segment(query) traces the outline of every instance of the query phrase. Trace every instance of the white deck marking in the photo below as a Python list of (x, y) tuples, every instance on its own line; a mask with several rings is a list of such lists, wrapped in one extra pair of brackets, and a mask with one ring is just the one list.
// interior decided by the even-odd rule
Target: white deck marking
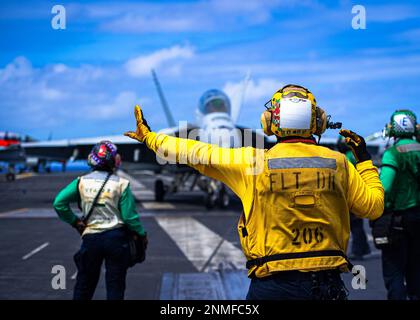
[(135, 198), (142, 201), (155, 201), (155, 195), (153, 191), (147, 190), (141, 190), (133, 188), (132, 187), (132, 192)]
[(241, 250), (193, 218), (189, 217), (155, 217), (156, 221), (167, 233), (197, 270), (201, 272), (203, 271), (207, 272), (220, 269), (244, 269), (246, 261), (245, 257)]
[(175, 207), (173, 204), (166, 202), (143, 202), (142, 204), (144, 208), (150, 210), (157, 209), (161, 210), (162, 209), (175, 209)]
[(160, 296), (160, 300), (245, 300), (251, 280), (247, 276), (247, 270), (223, 270), (218, 272), (198, 273), (164, 273), (162, 277)]
[(22, 260), (26, 260), (35, 254), (39, 252), (45, 248), (49, 245), (49, 242), (47, 242), (38, 247), (33, 250), (24, 256), (23, 255)]
[(121, 170), (119, 170), (118, 175), (130, 181), (131, 190), (135, 198), (141, 201), (144, 208), (147, 209), (175, 209), (175, 206), (173, 204), (164, 202), (155, 202), (155, 195), (154, 191), (150, 190), (143, 184), (132, 176)]
[(117, 175), (130, 181), (130, 184), (133, 189), (140, 189), (147, 190), (146, 186), (130, 175), (125, 172), (121, 170), (118, 170)]
[(71, 277), (71, 280), (75, 280), (77, 276), (77, 272), (78, 274), (77, 270)]

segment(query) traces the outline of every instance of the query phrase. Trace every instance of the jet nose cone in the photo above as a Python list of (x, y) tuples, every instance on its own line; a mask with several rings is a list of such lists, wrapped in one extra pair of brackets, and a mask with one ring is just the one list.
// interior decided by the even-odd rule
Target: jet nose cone
[(236, 129), (228, 128), (216, 128), (218, 129), (214, 129), (209, 132), (209, 138), (211, 143), (226, 148), (233, 148), (238, 147), (240, 143), (239, 136)]
[(203, 135), (200, 139), (201, 141), (217, 145), (221, 147), (232, 148), (240, 146), (241, 142), (241, 137), (228, 114), (218, 112), (220, 113), (214, 113), (207, 115), (203, 118)]

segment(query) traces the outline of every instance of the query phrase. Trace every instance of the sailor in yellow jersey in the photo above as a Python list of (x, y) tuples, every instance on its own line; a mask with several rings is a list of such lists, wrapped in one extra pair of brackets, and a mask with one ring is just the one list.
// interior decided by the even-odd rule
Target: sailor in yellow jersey
[(274, 94), (267, 109), (260, 118), (265, 134), (277, 136), (278, 143), (269, 150), (257, 149), (250, 147), (231, 149), (187, 139), (182, 139), (152, 132), (146, 122), (139, 106), (135, 107), (137, 131), (124, 134), (143, 143), (161, 157), (171, 158), (189, 165), (205, 175), (223, 182), (242, 200), (243, 212), (238, 224), (238, 231), (243, 251), (247, 259), (248, 276), (252, 279), (247, 298), (252, 299), (346, 299), (347, 293), (339, 273), (348, 270), (348, 262), (345, 255), (350, 233), (349, 210), (361, 218), (376, 219), (382, 214), (384, 206), (384, 191), (378, 175), (378, 170), (373, 165), (363, 138), (348, 130), (340, 130), (358, 162), (354, 167), (344, 155), (317, 144), (313, 135), (321, 135), (327, 127), (328, 118), (323, 110), (317, 106), (313, 94), (305, 88), (297, 85), (287, 85)]

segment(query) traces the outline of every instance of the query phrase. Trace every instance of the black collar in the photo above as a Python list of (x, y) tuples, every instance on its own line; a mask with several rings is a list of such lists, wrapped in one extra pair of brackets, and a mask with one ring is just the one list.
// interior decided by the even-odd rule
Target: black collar
[(278, 137), (277, 142), (280, 143), (298, 143), (298, 142), (302, 143), (313, 144), (317, 144), (315, 138), (312, 136), (308, 137), (292, 136), (287, 136), (289, 137), (279, 138)]

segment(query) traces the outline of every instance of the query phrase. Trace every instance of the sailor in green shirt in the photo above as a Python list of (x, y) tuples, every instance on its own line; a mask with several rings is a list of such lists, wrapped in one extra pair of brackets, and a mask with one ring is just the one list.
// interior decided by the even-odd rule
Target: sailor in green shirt
[[(77, 178), (60, 191), (56, 197), (53, 206), (61, 220), (68, 223), (81, 231), (82, 235), (90, 234), (112, 229), (126, 225), (130, 229), (136, 232), (140, 235), (144, 236), (145, 232), (138, 215), (135, 203), (135, 200), (127, 180), (117, 176), (111, 176), (110, 181), (116, 181), (122, 185), (123, 192), (119, 197), (117, 207), (112, 208), (117, 212), (112, 212), (109, 208), (98, 206), (98, 211), (102, 211), (100, 221), (89, 219), (90, 223), (88, 225), (84, 225), (76, 214), (70, 209), (70, 203), (78, 203), (81, 199), (79, 188), (84, 188), (80, 184), (80, 180), (93, 179), (99, 179), (107, 177), (103, 172), (97, 171), (87, 176)], [(87, 208), (90, 203), (82, 202)], [(113, 183), (109, 181), (107, 184)]]
[[(56, 197), (53, 205), (60, 219), (68, 223), (78, 230), (82, 237), (82, 247), (74, 257), (78, 270), (77, 279), (74, 291), (74, 300), (87, 300), (92, 299), (99, 277), (102, 264), (105, 260), (107, 296), (108, 299), (124, 299), (126, 273), (130, 263), (130, 255), (127, 228), (135, 232), (141, 237), (145, 237), (145, 231), (140, 221), (136, 208), (134, 197), (130, 188), (129, 181), (114, 174), (120, 163), (120, 159), (115, 145), (108, 141), (102, 141), (93, 147), (88, 159), (88, 164), (93, 168), (92, 172), (74, 180), (62, 190)], [(78, 203), (80, 208), (83, 213), (84, 219), (79, 218), (70, 208), (70, 203)], [(99, 193), (95, 206), (91, 209), (93, 202)], [(85, 216), (91, 211), (89, 217)]]
[(384, 248), (382, 252), (383, 275), (389, 299), (420, 299), (420, 169), (420, 143), (415, 140), (417, 124), (416, 116), (411, 110), (398, 110), (391, 115), (391, 122), (385, 127), (384, 135), (395, 139), (394, 145), (385, 151), (382, 160), (382, 166), (380, 178), (385, 190), (385, 212), (392, 212), (394, 216), (394, 226), (397, 226), (393, 238), (398, 240)]

